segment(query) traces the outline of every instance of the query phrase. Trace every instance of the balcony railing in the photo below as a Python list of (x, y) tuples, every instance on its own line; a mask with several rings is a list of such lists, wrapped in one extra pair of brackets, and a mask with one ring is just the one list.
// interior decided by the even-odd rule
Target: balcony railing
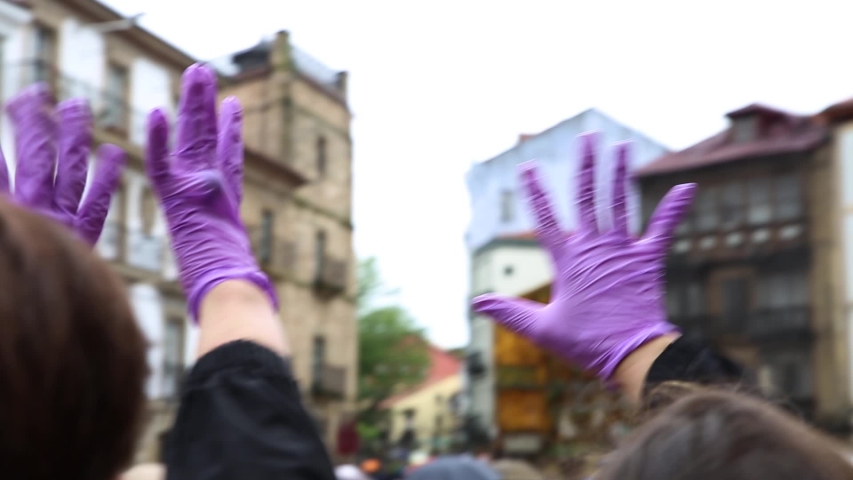
[(144, 131), (147, 114), (140, 110), (133, 108), (126, 98), (96, 88), (91, 84), (67, 75), (58, 69), (56, 65), (50, 62), (43, 60), (34, 59), (15, 65), (4, 67), (21, 70), (16, 76), (19, 80), (18, 88), (22, 88), (32, 83), (39, 82), (44, 82), (51, 86), (57, 101), (61, 101), (72, 97), (82, 97), (89, 100), (93, 114), (95, 127), (109, 132), (123, 138), (127, 138), (136, 143), (142, 145), (144, 138)]
[(319, 368), (315, 369), (312, 381), (312, 394), (316, 396), (320, 396), (338, 398), (345, 396), (346, 390), (346, 368), (327, 365), (321, 365)]
[(283, 239), (270, 234), (259, 227), (249, 227), (249, 232), (252, 248), (260, 266), (270, 273), (281, 276), (288, 276), (294, 273), (297, 259), (295, 242)]
[(326, 256), (319, 263), (314, 283), (316, 289), (322, 291), (333, 293), (340, 293), (346, 289), (347, 281), (347, 265), (345, 261), (339, 260)]
[(758, 310), (751, 315), (746, 331), (749, 336), (758, 340), (767, 340), (787, 336), (808, 338), (812, 335), (810, 307), (798, 307), (763, 309)]
[(98, 249), (102, 256), (109, 260), (138, 269), (155, 272), (160, 272), (164, 265), (164, 251), (166, 244), (165, 238), (159, 236), (147, 234), (141, 231), (129, 229), (121, 223), (116, 221), (108, 222), (105, 225), (98, 243)]
[(813, 336), (811, 321), (810, 306), (801, 307), (767, 308), (759, 309), (745, 313), (742, 317), (734, 319), (706, 315), (688, 316), (678, 316), (671, 318), (672, 322), (681, 327), (686, 335), (693, 337), (713, 338), (732, 337), (743, 337), (762, 342), (767, 341), (787, 339), (795, 341), (809, 341)]

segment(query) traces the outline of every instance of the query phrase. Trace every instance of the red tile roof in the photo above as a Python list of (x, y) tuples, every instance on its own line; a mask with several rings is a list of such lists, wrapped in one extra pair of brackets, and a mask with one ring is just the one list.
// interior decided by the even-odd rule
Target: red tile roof
[(728, 113), (727, 117), (735, 119), (750, 115), (758, 115), (759, 132), (753, 140), (738, 142), (731, 141), (731, 127), (684, 150), (664, 155), (637, 171), (635, 176), (642, 177), (695, 169), (725, 163), (759, 157), (808, 151), (821, 145), (828, 137), (828, 130), (822, 121), (813, 116), (796, 115), (759, 104), (754, 104)]
[(821, 118), (830, 122), (845, 120), (853, 117), (853, 98), (851, 98), (831, 105), (822, 111), (820, 115)]
[(401, 400), (413, 394), (461, 372), (462, 365), (462, 361), (452, 354), (430, 344), (428, 348), (430, 360), (430, 369), (425, 379), (419, 384), (397, 394), (387, 399), (382, 403), (381, 408), (389, 408)]

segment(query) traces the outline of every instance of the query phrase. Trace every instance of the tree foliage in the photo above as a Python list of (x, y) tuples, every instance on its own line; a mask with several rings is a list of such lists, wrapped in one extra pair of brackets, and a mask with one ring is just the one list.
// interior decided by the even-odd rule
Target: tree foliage
[(358, 299), (359, 315), (358, 322), (359, 344), (359, 397), (367, 403), (369, 409), (375, 409), (381, 402), (400, 390), (420, 383), (425, 377), (429, 364), (429, 358), (427, 344), (423, 331), (407, 311), (398, 305), (375, 306), (376, 299), (388, 293), (377, 270), (375, 259), (371, 258), (361, 262), (359, 266), (359, 282)]

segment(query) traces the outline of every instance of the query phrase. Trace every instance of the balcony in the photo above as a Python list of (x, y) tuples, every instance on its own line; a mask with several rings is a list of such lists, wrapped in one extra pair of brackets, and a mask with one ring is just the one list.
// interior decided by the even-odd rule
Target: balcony
[(147, 234), (141, 231), (131, 230), (121, 223), (108, 221), (105, 225), (97, 247), (103, 257), (114, 262), (119, 265), (130, 267), (136, 270), (160, 273), (164, 265), (164, 251), (166, 244), (165, 238)]
[(346, 393), (346, 368), (327, 365), (322, 365), (314, 369), (311, 389), (312, 395), (317, 397), (338, 398), (343, 398)]
[(756, 311), (750, 316), (746, 331), (748, 336), (758, 341), (765, 341), (789, 339), (794, 340), (808, 340), (814, 337), (811, 327), (811, 314), (809, 306), (797, 307), (762, 309)]
[(297, 257), (296, 246), (295, 242), (279, 238), (266, 232), (260, 227), (248, 227), (252, 247), (259, 264), (267, 273), (277, 278), (288, 277), (293, 277), (295, 270)]
[(810, 306), (764, 309), (759, 309), (746, 314), (741, 318), (733, 318), (727, 319), (707, 315), (682, 317), (672, 317), (672, 322), (682, 328), (685, 335), (691, 338), (720, 339), (727, 338), (742, 338), (761, 343), (773, 342), (777, 341), (798, 343), (811, 341), (815, 336), (811, 327)]
[(347, 274), (347, 264), (345, 261), (332, 258), (328, 256), (324, 256), (319, 263), (314, 283), (315, 290), (322, 293), (335, 294), (341, 293), (346, 290), (347, 283), (348, 279)]
[(496, 366), (495, 373), (495, 383), (497, 388), (502, 389), (535, 389), (544, 387), (545, 382), (539, 368), (535, 366), (509, 365)]
[(8, 68), (18, 68), (19, 88), (37, 82), (44, 82), (51, 86), (57, 101), (61, 101), (73, 97), (82, 97), (89, 100), (92, 110), (96, 128), (109, 133), (121, 139), (128, 139), (139, 145), (143, 145), (147, 114), (132, 107), (127, 99), (98, 89), (89, 83), (70, 77), (61, 72), (55, 64), (43, 60), (33, 59)]

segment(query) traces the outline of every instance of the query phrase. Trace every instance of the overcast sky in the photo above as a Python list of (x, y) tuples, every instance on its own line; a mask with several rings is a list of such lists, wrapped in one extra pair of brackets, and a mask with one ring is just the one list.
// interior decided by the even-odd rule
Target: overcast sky
[(853, 96), (853, 28), (849, 25), (853, 6), (837, 0), (820, 0), (807, 3), (745, 0), (687, 1), (465, 0), (398, 1), (251, 0), (107, 0), (109, 4), (125, 14), (145, 12), (142, 25), (200, 59), (212, 59), (248, 47), (279, 30), (288, 29), (295, 43), (332, 68), (349, 70), (354, 142), (356, 251), (359, 256), (376, 255), (388, 284), (401, 288), (400, 300), (428, 330), (432, 339), (444, 347), (463, 345), (468, 337), (466, 318), (467, 263), (463, 239), (469, 211), (463, 176), (472, 162), (485, 160), (512, 146), (520, 133), (538, 132), (589, 107), (596, 107), (672, 148), (682, 148), (724, 128), (723, 113), (756, 101), (798, 112), (814, 112), (833, 102)]

